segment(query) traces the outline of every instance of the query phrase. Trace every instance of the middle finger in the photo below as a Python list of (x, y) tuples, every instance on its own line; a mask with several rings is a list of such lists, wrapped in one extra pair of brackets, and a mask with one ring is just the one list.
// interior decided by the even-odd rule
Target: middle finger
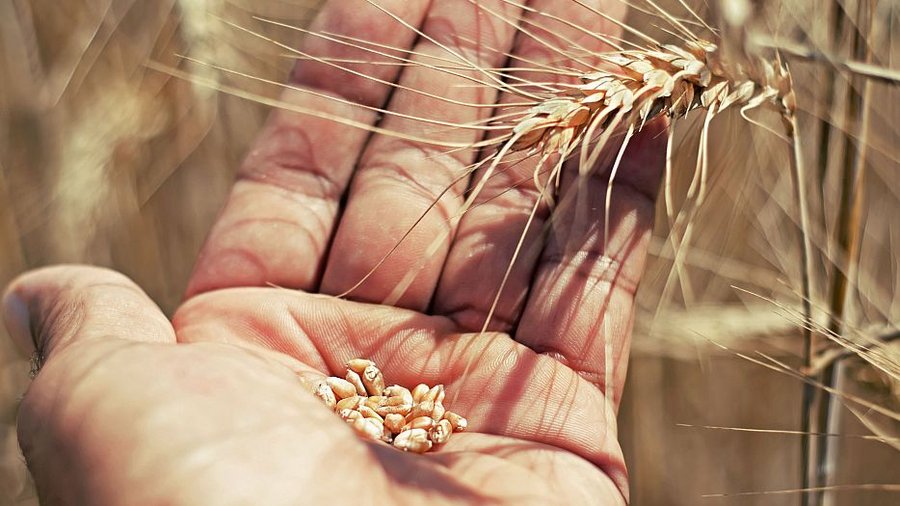
[[(340, 293), (352, 288), (350, 298), (422, 310), (429, 305), (455, 228), (453, 216), (461, 206), (467, 168), (473, 161), (476, 149), (455, 150), (387, 135), (376, 135), (366, 149), (352, 185), (345, 214), (338, 228), (321, 287), (324, 293)], [(401, 76), (399, 89), (395, 92), (389, 108), (392, 112), (455, 124), (471, 123), (486, 117), (497, 96), (496, 88), (476, 83), (491, 80), (487, 73), (477, 69), (501, 66), (514, 37), (515, 28), (486, 13), (479, 5), (486, 5), (515, 21), (519, 15), (519, 8), (499, 0), (472, 2), (468, 0), (445, 0), (434, 4), (425, 21), (413, 58), (419, 65), (410, 66)], [(476, 143), (484, 136), (481, 128), (455, 128), (391, 115), (380, 126), (392, 131), (436, 141), (443, 145)], [(430, 205), (448, 188), (447, 192), (430, 211)], [(448, 73), (433, 66), (453, 67)], [(408, 238), (403, 236), (415, 224)]]

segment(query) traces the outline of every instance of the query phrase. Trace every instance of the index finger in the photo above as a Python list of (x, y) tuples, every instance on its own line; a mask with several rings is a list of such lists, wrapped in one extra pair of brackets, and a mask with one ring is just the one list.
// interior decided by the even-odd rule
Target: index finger
[[(365, 129), (284, 110), (275, 110), (238, 173), (238, 179), (199, 256), (187, 288), (187, 297), (218, 288), (272, 284), (310, 290), (317, 283), (343, 194), (368, 135)], [(334, 41), (335, 36), (362, 38), (375, 44), (406, 50), (413, 43), (415, 33), (394, 22), (372, 23), (372, 18), (381, 10), (365, 0), (343, 0), (326, 3), (311, 27), (311, 32), (335, 34), (330, 39), (308, 36), (299, 51), (320, 60), (298, 61), (282, 99), (288, 104), (348, 119), (364, 125), (374, 125), (378, 114), (363, 106), (380, 108), (386, 100), (399, 67), (395, 65), (342, 63), (348, 61), (390, 61), (360, 48)], [(380, 0), (379, 4), (413, 26), (420, 24), (430, 4), (429, 0)], [(328, 65), (331, 60), (341, 61), (340, 65)], [(348, 68), (358, 73), (351, 73), (339, 67)]]

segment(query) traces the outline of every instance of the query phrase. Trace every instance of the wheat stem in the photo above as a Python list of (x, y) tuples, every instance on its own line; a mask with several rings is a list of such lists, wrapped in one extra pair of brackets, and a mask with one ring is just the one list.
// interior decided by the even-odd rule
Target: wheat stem
[[(794, 196), (799, 205), (801, 240), (801, 295), (804, 321), (812, 322), (811, 294), (812, 266), (812, 243), (810, 234), (808, 201), (805, 190), (806, 178), (797, 126), (796, 116), (790, 115), (785, 118), (789, 137), (792, 141), (792, 173)], [(801, 431), (806, 433), (801, 440), (801, 488), (806, 489), (810, 486), (809, 466), (811, 459), (809, 453), (812, 449), (810, 436), (812, 404), (816, 386), (806, 381), (802, 394)], [(804, 344), (803, 363), (806, 371), (812, 366), (813, 353), (818, 341), (807, 325), (802, 330)], [(801, 494), (801, 504), (805, 506), (810, 503), (807, 494)]]
[[(848, 132), (852, 125), (859, 125), (862, 130), (859, 146), (847, 135), (842, 136), (843, 165), (836, 243), (838, 250), (839, 262), (847, 265), (846, 273), (841, 267), (833, 270), (830, 294), (828, 330), (838, 336), (843, 332), (842, 321), (845, 317), (846, 305), (848, 301), (851, 266), (857, 261), (859, 240), (861, 232), (860, 203), (865, 166), (865, 137), (867, 130), (862, 124), (866, 108), (865, 95), (857, 92), (856, 76), (849, 76), (850, 84), (847, 88), (845, 122)], [(817, 438), (817, 469), (815, 487), (822, 487), (828, 485), (830, 466), (835, 451), (827, 438)], [(831, 395), (821, 395), (818, 408), (818, 430), (829, 430), (836, 424), (839, 413), (833, 405)], [(821, 371), (821, 382), (834, 388), (841, 380), (840, 362), (833, 361)], [(853, 58), (871, 58), (871, 53), (866, 47), (861, 26), (854, 30), (852, 53)], [(864, 15), (866, 4), (864, 0), (858, 2), (858, 23), (869, 16)], [(867, 81), (861, 87), (870, 90), (871, 82)], [(823, 492), (817, 492), (817, 502), (821, 502)]]

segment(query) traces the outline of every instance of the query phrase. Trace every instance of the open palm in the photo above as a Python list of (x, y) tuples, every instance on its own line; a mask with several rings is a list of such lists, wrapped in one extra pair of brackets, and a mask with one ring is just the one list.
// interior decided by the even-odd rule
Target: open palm
[[(136, 285), (110, 270), (57, 266), (23, 276), (10, 287), (3, 308), (12, 335), (41, 351), (45, 364), (23, 401), (19, 424), (21, 444), (43, 499), (49, 502), (226, 504), (233, 503), (471, 503), (479, 500), (516, 503), (617, 504), (627, 500), (625, 468), (616, 439), (615, 411), (624, 379), (635, 289), (642, 270), (662, 161), (660, 125), (648, 125), (626, 151), (609, 212), (609, 237), (604, 237), (606, 171), (601, 167), (587, 180), (564, 174), (561, 203), (553, 217), (529, 178), (534, 165), (514, 164), (491, 180), (461, 220), (452, 219), (463, 205), (465, 184), (453, 184), (476, 154), (438, 149), (388, 135), (367, 136), (358, 129), (287, 112), (275, 112), (245, 164), (234, 189), (199, 258), (185, 302), (170, 322)], [(309, 385), (326, 374), (338, 374), (353, 356), (375, 359), (391, 384), (445, 383), (448, 407), (468, 417), (469, 429), (430, 454), (414, 455), (360, 439), (310, 393)], [(451, 44), (485, 67), (500, 67), (505, 50), (531, 61), (559, 59), (529, 39), (514, 41), (514, 30), (467, 2), (394, 1), (379, 3), (428, 35), (419, 38), (413, 53), (424, 60)], [(330, 2), (317, 21), (319, 31), (349, 33), (395, 47), (411, 47), (415, 32), (368, 23), (379, 10), (365, 2)], [(381, 107), (388, 88), (318, 62), (299, 63), (291, 84)], [(398, 77), (405, 85), (459, 101), (489, 103), (504, 99), (414, 66)], [(398, 90), (388, 106), (394, 112), (426, 111), (444, 121), (473, 122), (485, 112)], [(296, 90), (287, 91), (284, 101), (373, 123), (376, 115)], [(476, 143), (473, 131), (429, 130), (390, 116), (380, 126), (396, 131)], [(353, 60), (355, 50), (313, 39), (306, 51)], [(574, 20), (580, 4), (547, 1), (532, 5)], [(450, 190), (393, 252), (393, 247), (445, 187)], [(396, 67), (366, 68), (366, 74), (394, 81)], [(464, 47), (471, 38), (503, 51), (482, 53)], [(520, 247), (519, 235), (535, 209), (531, 232)], [(495, 7), (515, 18), (514, 5), (497, 0)], [(366, 278), (345, 300), (333, 297)], [(487, 333), (479, 332), (490, 313)]]

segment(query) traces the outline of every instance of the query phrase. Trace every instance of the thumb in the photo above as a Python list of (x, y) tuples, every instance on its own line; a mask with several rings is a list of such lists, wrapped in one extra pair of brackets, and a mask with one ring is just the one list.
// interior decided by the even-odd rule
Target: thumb
[(78, 340), (116, 338), (150, 342), (175, 342), (174, 332), (167, 318), (149, 297), (133, 282), (125, 276), (112, 270), (94, 267), (65, 265), (44, 268), (23, 274), (9, 285), (2, 299), (2, 316), (9, 334), (22, 350), (29, 354), (37, 351), (40, 358), (46, 361), (54, 353)]
[[(70, 266), (38, 270), (20, 277), (8, 288), (3, 300), (3, 314), (11, 334), (26, 349), (36, 349), (46, 357), (46, 364), (27, 390), (18, 412), (18, 439), (42, 504), (297, 504), (309, 502), (310, 490), (322, 476), (306, 470), (336, 453), (335, 444), (349, 428), (305, 391), (294, 372), (246, 349), (205, 343), (176, 346), (174, 332), (163, 314), (136, 285), (118, 273), (102, 269)], [(354, 444), (354, 455), (367, 457), (369, 448)], [(328, 481), (329, 492), (337, 482)]]
[[(96, 467), (100, 454), (87, 452), (77, 444), (92, 432), (82, 434), (77, 428), (87, 425), (87, 414), (104, 407), (96, 402), (108, 394), (94, 383), (84, 384), (89, 371), (101, 371), (108, 365), (108, 346), (89, 356), (90, 360), (67, 360), (60, 352), (78, 342), (104, 341), (121, 349), (114, 341), (175, 342), (174, 331), (160, 309), (131, 281), (121, 274), (105, 269), (80, 266), (56, 266), (26, 273), (11, 283), (2, 298), (2, 316), (10, 335), (26, 353), (34, 353), (36, 370), (45, 362), (59, 365), (50, 365), (31, 384), (20, 405), (18, 425), (19, 442), (36, 482), (41, 501), (51, 503), (76, 503), (80, 501), (74, 493), (87, 490), (86, 479)], [(101, 435), (114, 429), (115, 425), (104, 425), (100, 430), (92, 429)], [(121, 398), (114, 398), (115, 403), (122, 404)]]

